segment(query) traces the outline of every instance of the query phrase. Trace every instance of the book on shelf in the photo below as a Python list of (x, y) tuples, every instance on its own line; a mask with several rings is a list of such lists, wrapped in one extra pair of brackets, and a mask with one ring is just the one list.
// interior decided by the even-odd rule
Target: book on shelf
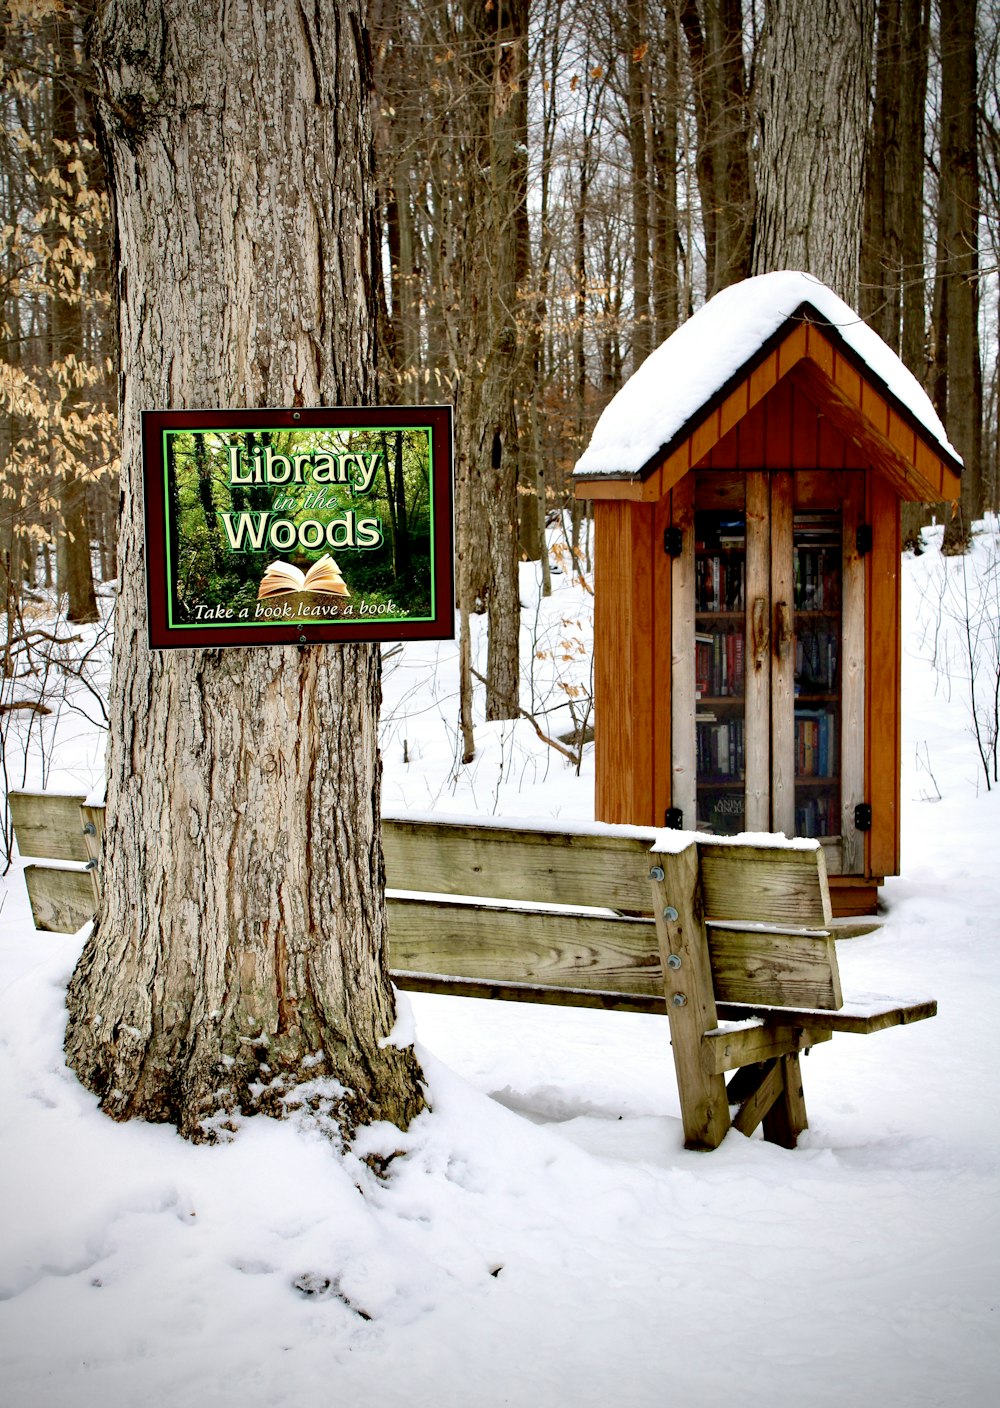
[(741, 779), (744, 772), (745, 733), (743, 718), (738, 718), (726, 721), (716, 721), (714, 714), (704, 718), (696, 715), (696, 766), (699, 779), (710, 778)]
[(797, 708), (795, 714), (794, 738), (795, 742), (795, 773), (797, 778), (831, 778), (837, 775), (838, 763), (836, 744), (837, 722), (835, 714), (831, 711), (801, 709)]
[(696, 568), (696, 607), (700, 612), (742, 611), (745, 585), (745, 563), (742, 557), (723, 557), (718, 554), (703, 554), (698, 557)]
[(714, 641), (713, 636), (696, 635), (695, 656), (695, 671), (696, 697), (701, 697), (711, 693), (712, 668), (712, 656)]
[(350, 596), (349, 590), (331, 554), (325, 554), (304, 572), (295, 565), (279, 560), (272, 562), (266, 569), (257, 593), (259, 600), (282, 594), (312, 592), (329, 595)]
[(696, 696), (741, 698), (744, 692), (745, 644), (743, 630), (725, 630), (714, 634), (701, 634), (696, 635), (695, 660)]
[(797, 799), (795, 813), (795, 834), (804, 837), (833, 837), (841, 834), (838, 799), (835, 793)]
[(794, 601), (797, 610), (835, 611), (840, 606), (840, 564), (841, 552), (839, 544), (835, 547), (812, 548), (796, 545), (794, 552)]
[(729, 792), (720, 794), (713, 794), (699, 798), (697, 829), (708, 834), (727, 835), (736, 834), (744, 829), (745, 802), (742, 792)]
[(803, 630), (800, 626), (796, 633), (795, 650), (795, 682), (801, 692), (806, 693), (833, 692), (837, 687), (838, 635), (832, 628), (810, 629)]

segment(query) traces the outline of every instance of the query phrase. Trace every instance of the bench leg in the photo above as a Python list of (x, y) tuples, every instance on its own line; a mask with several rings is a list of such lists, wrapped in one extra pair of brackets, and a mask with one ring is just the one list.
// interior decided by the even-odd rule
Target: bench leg
[(764, 1118), (763, 1124), (764, 1139), (789, 1149), (796, 1147), (798, 1135), (808, 1127), (799, 1057), (798, 1053), (791, 1053), (779, 1059), (783, 1070), (782, 1087), (778, 1097)]
[(764, 1139), (786, 1148), (795, 1148), (798, 1135), (808, 1126), (798, 1053), (793, 1052), (737, 1071), (728, 1084), (727, 1093), (730, 1103), (740, 1105), (732, 1126), (748, 1137), (763, 1122)]
[(696, 1150), (717, 1149), (731, 1125), (723, 1075), (705, 1071), (702, 1060), (702, 1035), (718, 1026), (709, 956), (702, 916), (697, 849), (694, 842), (680, 853), (656, 856), (656, 874), (651, 871), (653, 910), (663, 969), (665, 993), (686, 1148)]

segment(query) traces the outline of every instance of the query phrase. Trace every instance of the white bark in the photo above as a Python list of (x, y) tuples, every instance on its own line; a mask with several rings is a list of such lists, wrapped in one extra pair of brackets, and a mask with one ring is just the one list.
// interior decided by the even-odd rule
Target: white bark
[(758, 96), (760, 139), (753, 272), (758, 274), (784, 268), (804, 269), (834, 289), (852, 306), (857, 306), (859, 257), (862, 221), (864, 153), (868, 123), (874, 25), (874, 0), (768, 0), (767, 29)]
[(221, 1111), (281, 1108), (281, 1095), (294, 1082), (330, 1076), (348, 1092), (332, 1104), (342, 1129), (376, 1116), (403, 1122), (420, 1108), (419, 1070), (411, 1052), (381, 1045), (395, 1018), (386, 965), (376, 729), (379, 693), (377, 648), (367, 645), (152, 653), (146, 647), (138, 412), (143, 408), (362, 404), (374, 398), (370, 137), (367, 112), (367, 54), (357, 0), (323, 0), (307, 8), (285, 0), (104, 0), (95, 19), (94, 54), (103, 85), (100, 113), (112, 169), (118, 238), (122, 373), (123, 484), (103, 908), (70, 987), (67, 1055), (109, 1115), (174, 1121), (189, 1138), (206, 1137), (205, 1121)]

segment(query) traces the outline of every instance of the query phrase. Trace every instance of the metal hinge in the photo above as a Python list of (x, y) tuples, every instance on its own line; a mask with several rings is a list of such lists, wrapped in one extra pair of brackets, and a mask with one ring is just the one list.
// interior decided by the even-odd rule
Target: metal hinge
[(872, 524), (859, 524), (856, 531), (856, 548), (859, 555), (864, 556), (871, 552), (873, 547), (873, 531)]
[(668, 556), (675, 558), (681, 555), (683, 548), (683, 536), (682, 529), (677, 526), (671, 526), (664, 529), (663, 541), (664, 551)]
[(872, 824), (872, 809), (870, 804), (866, 803), (861, 803), (855, 806), (854, 819), (855, 829), (859, 831), (870, 831)]
[(677, 807), (671, 807), (665, 810), (664, 824), (667, 829), (683, 829), (683, 813), (681, 809)]

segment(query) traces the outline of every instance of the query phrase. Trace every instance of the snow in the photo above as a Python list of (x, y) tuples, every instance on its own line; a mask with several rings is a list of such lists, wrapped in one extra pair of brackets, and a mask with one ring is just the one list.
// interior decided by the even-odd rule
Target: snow
[[(818, 840), (802, 837), (787, 837), (781, 833), (742, 832), (731, 836), (714, 836), (710, 838), (712, 844), (720, 846), (739, 846), (750, 845), (761, 848), (803, 850), (817, 850), (820, 845)], [(695, 839), (697, 833), (674, 830), (662, 830), (657, 832), (652, 849), (660, 853), (677, 854)], [(702, 836), (700, 840), (704, 842), (706, 838)]]
[[(403, 998), (394, 1040), (416, 1035), (432, 1108), (407, 1133), (377, 1125), (342, 1155), (303, 1114), (245, 1120), (230, 1143), (194, 1148), (166, 1127), (108, 1121), (63, 1063), (64, 992), (83, 938), (34, 932), (17, 861), (0, 892), (0, 1111), (5, 1137), (0, 1169), (0, 1402), (13, 1408), (254, 1408), (370, 1402), (426, 1408), (662, 1408), (714, 1408), (722, 1400), (778, 1408), (982, 1406), (996, 1400), (1000, 1144), (992, 998), (1000, 980), (998, 832), (1000, 793), (985, 790), (970, 729), (959, 637), (948, 603), (964, 569), (932, 545), (904, 565), (903, 875), (886, 883), (883, 930), (839, 945), (844, 994), (927, 992), (939, 998), (938, 1018), (864, 1038), (838, 1034), (803, 1062), (811, 1125), (794, 1152), (731, 1132), (714, 1154), (684, 1151), (666, 1022), (662, 1018), (413, 994)], [(477, 762), (459, 768), (454, 646), (408, 645), (385, 666), (385, 792), (392, 809), (468, 816), (534, 815), (540, 824), (585, 823), (592, 807), (591, 749), (579, 775), (525, 725), (477, 725)], [(541, 651), (524, 688), (551, 732), (564, 732), (565, 712), (545, 714), (590, 667), (562, 642), (588, 639), (587, 596), (565, 575), (547, 604), (525, 567), (525, 659)], [(63, 709), (60, 730), (39, 734), (48, 778), (63, 790), (98, 786), (102, 744), (75, 712)], [(995, 581), (996, 535), (981, 534), (965, 584), (976, 593)], [(36, 783), (43, 763), (34, 752), (26, 777)]]
[(748, 278), (719, 292), (652, 353), (613, 398), (597, 422), (589, 446), (575, 466), (576, 477), (636, 475), (647, 463), (805, 301), (812, 305), (949, 455), (960, 461), (924, 389), (886, 343), (841, 298), (809, 273), (781, 271)]

